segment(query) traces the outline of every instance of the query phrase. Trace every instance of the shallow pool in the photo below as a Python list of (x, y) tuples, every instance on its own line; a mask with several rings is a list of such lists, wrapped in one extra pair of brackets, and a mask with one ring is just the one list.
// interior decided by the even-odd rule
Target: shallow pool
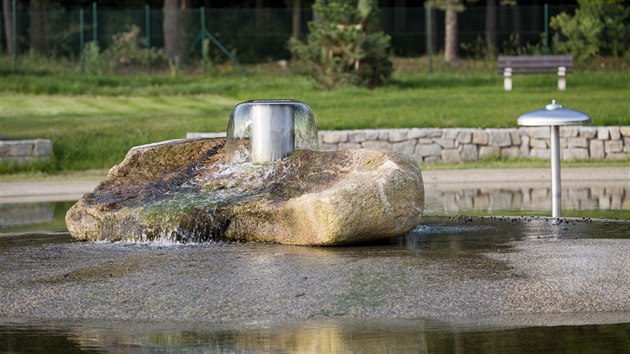
[(625, 352), (630, 345), (630, 251), (630, 222), (566, 219), (455, 216), (451, 217), (428, 217), (413, 233), (381, 243), (327, 248), (216, 242), (200, 244), (75, 243), (66, 233), (32, 232), (0, 236), (0, 351), (17, 352), (269, 352), (397, 352), (572, 353)]

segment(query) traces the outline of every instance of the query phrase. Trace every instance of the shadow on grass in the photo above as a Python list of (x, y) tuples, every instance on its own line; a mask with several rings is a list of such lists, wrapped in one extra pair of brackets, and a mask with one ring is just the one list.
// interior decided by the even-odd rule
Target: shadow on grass
[(51, 71), (47, 69), (32, 69), (8, 68), (0, 67), (0, 77), (7, 77), (16, 76), (20, 77), (29, 76), (36, 76), (38, 77), (49, 76), (53, 75)]

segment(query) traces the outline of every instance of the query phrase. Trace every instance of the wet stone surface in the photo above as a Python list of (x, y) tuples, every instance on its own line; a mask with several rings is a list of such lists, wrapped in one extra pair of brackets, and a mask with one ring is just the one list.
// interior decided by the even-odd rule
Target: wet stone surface
[(132, 148), (123, 161), (110, 170), (106, 179), (97, 185), (93, 192), (83, 196), (66, 214), (67, 229), (75, 239), (93, 241), (177, 241), (182, 242), (221, 241), (249, 241), (299, 245), (337, 245), (379, 240), (406, 234), (420, 223), (424, 204), (424, 190), (420, 171), (413, 161), (397, 153), (365, 150), (351, 150), (332, 152), (301, 150), (273, 163), (255, 164), (246, 162), (238, 152), (231, 156), (225, 152), (223, 139), (194, 139), (169, 141)]
[(72, 241), (66, 234), (10, 236), (0, 236), (0, 273), (3, 285), (0, 289), (0, 318), (145, 320), (156, 321), (268, 321), (337, 318), (427, 318), (498, 323), (546, 325), (549, 321), (560, 324), (589, 321), (630, 322), (630, 252), (630, 223), (562, 219), (561, 223), (542, 218), (518, 218), (432, 217), (407, 236), (376, 244), (321, 248), (248, 243), (157, 244), (93, 243)]

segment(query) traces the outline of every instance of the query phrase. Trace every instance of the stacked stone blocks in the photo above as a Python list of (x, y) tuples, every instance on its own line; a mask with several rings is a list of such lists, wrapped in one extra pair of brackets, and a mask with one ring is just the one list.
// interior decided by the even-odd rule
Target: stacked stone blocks
[[(320, 150), (333, 150), (355, 148), (365, 148), (381, 150), (396, 151), (412, 157), (415, 161), (424, 163), (473, 161), (488, 158), (535, 158), (550, 159), (550, 127), (522, 127), (520, 128), (491, 129), (477, 128), (425, 128), (319, 131)], [(560, 145), (563, 160), (616, 159), (630, 158), (630, 126), (607, 126), (601, 127), (579, 126), (560, 127)]]
[(16, 164), (20, 164), (37, 161), (48, 161), (53, 154), (52, 141), (45, 139), (34, 139), (32, 140), (24, 140), (0, 141), (0, 163)]

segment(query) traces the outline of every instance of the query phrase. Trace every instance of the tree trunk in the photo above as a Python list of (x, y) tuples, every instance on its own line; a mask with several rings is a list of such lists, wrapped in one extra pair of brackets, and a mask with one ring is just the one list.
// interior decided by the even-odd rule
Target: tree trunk
[(446, 0), (446, 8), (445, 31), (445, 62), (450, 63), (456, 61), (458, 58), (458, 51), (457, 44), (458, 46), (457, 29), (457, 14), (456, 10), (457, 0)]
[(302, 15), (302, 0), (293, 0), (292, 3), (292, 38), (299, 40), (301, 39)]
[(47, 51), (47, 42), (45, 37), (46, 33), (46, 26), (47, 0), (30, 0), (30, 18), (29, 39), (31, 52), (32, 51), (39, 54), (45, 54)]
[(13, 24), (12, 15), (11, 0), (3, 0), (3, 8), (4, 20), (6, 39), (7, 54), (10, 56), (14, 55), (13, 40)]
[(175, 62), (179, 61), (180, 54), (179, 41), (179, 15), (178, 0), (164, 0), (164, 9), (163, 7), (164, 15), (163, 25), (164, 39), (164, 54), (169, 62)]
[(486, 47), (489, 55), (495, 56), (497, 52), (497, 0), (487, 0), (486, 3), (485, 26), (485, 35)]

